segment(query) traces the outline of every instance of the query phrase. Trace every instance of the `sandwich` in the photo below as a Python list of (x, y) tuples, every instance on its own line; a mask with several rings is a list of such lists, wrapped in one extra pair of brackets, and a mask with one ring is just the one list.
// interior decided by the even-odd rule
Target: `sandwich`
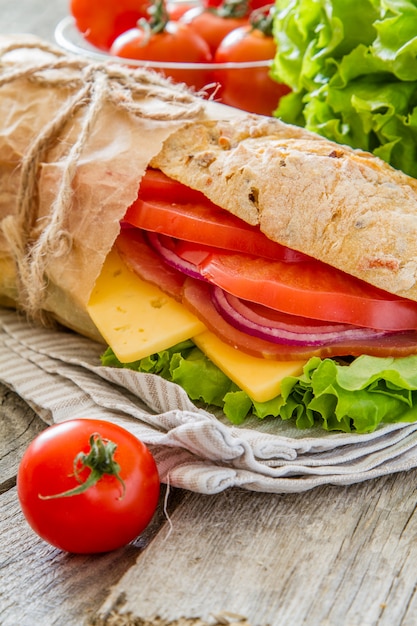
[[(417, 288), (416, 281), (417, 181), (370, 154), (338, 144), (281, 121), (219, 107), (144, 71), (98, 67), (66, 56), (40, 43), (3, 44), (7, 79), (1, 83), (2, 102), (10, 102), (19, 85), (20, 100), (3, 123), (3, 162), (0, 181), (0, 248), (2, 304), (18, 307), (42, 324), (57, 323), (104, 343), (102, 364), (109, 367), (127, 367), (165, 377), (185, 389), (193, 401), (221, 410), (233, 423), (240, 424), (248, 417), (293, 419), (300, 428), (318, 425), (329, 430), (368, 432), (389, 421), (413, 421), (416, 417), (417, 363)], [(49, 60), (35, 67), (15, 52), (35, 46)], [(40, 113), (59, 109), (46, 130)], [(31, 128), (30, 140), (22, 132), (22, 127)]]

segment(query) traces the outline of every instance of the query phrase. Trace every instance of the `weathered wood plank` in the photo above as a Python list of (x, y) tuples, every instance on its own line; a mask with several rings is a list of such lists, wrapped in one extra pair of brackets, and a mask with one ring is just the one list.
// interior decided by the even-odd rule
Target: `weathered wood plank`
[[(50, 546), (34, 534), (26, 522), (20, 509), (15, 487), (0, 495), (0, 568), (1, 574), (0, 597), (0, 625), (5, 626), (62, 626), (80, 626), (88, 621), (106, 598), (111, 588), (136, 560), (166, 521), (163, 505), (163, 494), (161, 500), (161, 504), (153, 521), (140, 538), (123, 548), (108, 554), (89, 556), (67, 554)], [(169, 506), (175, 506), (182, 493), (177, 491), (177, 496)]]
[(4, 626), (29, 626), (61, 624), (79, 626), (105, 598), (110, 586), (135, 560), (140, 549), (136, 546), (131, 546), (118, 552), (94, 557), (75, 556), (64, 553), (51, 547), (35, 536), (24, 520), (17, 501), (16, 490), (13, 489), (1, 496), (0, 532), (2, 539), (0, 550), (2, 579), (0, 594), (0, 623)]
[(94, 624), (105, 624), (110, 615), (118, 615), (117, 624), (158, 624), (157, 616), (168, 624), (184, 619), (197, 619), (212, 624), (213, 616), (225, 611), (243, 616), (253, 626), (310, 626), (314, 624), (361, 626), (410, 626), (417, 623), (417, 552), (416, 471), (346, 488), (326, 487), (303, 494), (280, 496), (232, 491), (211, 497), (190, 494), (172, 516), (172, 530), (161, 532), (114, 589), (100, 610)]
[(2, 385), (0, 385), (0, 430), (1, 434), (0, 441), (0, 494), (15, 484), (15, 478), (19, 462), (27, 446), (30, 442), (46, 425), (33, 412), (27, 405), (27, 404), (12, 392)]
[[(94, 557), (82, 557), (64, 554), (50, 547), (35, 536), (24, 521), (13, 484), (18, 462), (26, 445), (43, 425), (17, 397), (0, 388), (0, 427), (2, 435), (0, 447), (0, 475), (5, 491), (0, 497), (0, 563), (2, 578), (0, 589), (0, 623), (4, 626), (43, 626), (92, 624), (154, 626), (198, 626), (237, 622), (242, 626), (409, 626), (417, 624), (417, 602), (416, 598), (417, 564), (416, 471), (346, 488), (327, 487), (299, 495), (276, 496), (236, 491), (205, 497), (172, 491), (168, 501), (171, 525), (165, 521), (162, 502), (153, 524), (139, 541), (113, 554)], [(31, 32), (52, 40), (55, 25), (68, 11), (68, 0), (0, 0), (1, 33)]]
[(48, 545), (34, 534), (26, 522), (20, 509), (15, 486), (18, 465), (27, 446), (34, 437), (47, 426), (41, 421), (22, 399), (2, 385), (0, 385), (0, 502), (0, 567), (1, 575), (0, 596), (0, 625), (5, 626), (51, 626), (55, 625), (79, 626), (96, 611), (105, 599), (111, 587), (136, 560), (140, 553), (166, 523), (166, 518), (181, 501), (183, 492), (175, 491), (169, 503), (168, 512), (164, 511), (164, 490), (162, 494), (159, 507), (151, 524), (139, 538), (124, 548), (110, 554), (94, 556), (79, 556), (66, 554)]

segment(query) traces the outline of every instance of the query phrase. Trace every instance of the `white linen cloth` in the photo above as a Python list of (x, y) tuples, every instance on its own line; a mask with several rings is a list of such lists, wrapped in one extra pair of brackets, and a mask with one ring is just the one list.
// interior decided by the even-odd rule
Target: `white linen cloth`
[(13, 311), (0, 308), (0, 381), (20, 395), (48, 425), (73, 418), (98, 418), (116, 422), (128, 429), (149, 446), (156, 459), (162, 481), (174, 486), (205, 494), (213, 494), (232, 487), (272, 493), (302, 492), (323, 484), (346, 485), (417, 467), (417, 423), (386, 425), (369, 434), (328, 433), (320, 429), (298, 430), (290, 423), (277, 419), (250, 419), (241, 426), (234, 426), (224, 417), (214, 415), (194, 405), (180, 387), (151, 374), (141, 374), (128, 370), (103, 367), (99, 364), (103, 346), (71, 332), (34, 327)]

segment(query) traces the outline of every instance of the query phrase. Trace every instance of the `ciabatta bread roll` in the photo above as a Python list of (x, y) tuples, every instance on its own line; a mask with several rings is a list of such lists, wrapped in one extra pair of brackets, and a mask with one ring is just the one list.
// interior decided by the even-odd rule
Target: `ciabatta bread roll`
[(85, 307), (105, 259), (119, 233), (121, 219), (137, 195), (143, 173), (149, 165), (192, 188), (201, 191), (217, 205), (251, 224), (258, 224), (268, 238), (309, 255), (391, 293), (417, 301), (416, 271), (417, 211), (417, 182), (370, 154), (339, 145), (297, 127), (287, 125), (275, 119), (248, 114), (209, 102), (153, 73), (119, 66), (104, 66), (69, 56), (34, 37), (1, 38), (0, 44), (0, 155), (0, 293), (4, 304), (14, 304), (36, 319), (45, 312), (69, 327), (92, 336), (98, 336)]
[(185, 184), (201, 191), (216, 204), (253, 225), (259, 224), (262, 231), (271, 239), (329, 264), (384, 290), (417, 301), (417, 181), (369, 153), (336, 144), (303, 129), (285, 124), (278, 120), (248, 116), (229, 121), (193, 122), (176, 132), (165, 141), (162, 151), (152, 159), (152, 165)]
[[(0, 304), (16, 307), (42, 324), (57, 323), (110, 345), (102, 362), (112, 367), (129, 367), (163, 376), (184, 387), (192, 400), (219, 407), (233, 422), (241, 424), (248, 414), (292, 418), (304, 429), (319, 421), (330, 430), (373, 430), (382, 421), (415, 420), (417, 329), (416, 243), (417, 239), (417, 182), (372, 155), (337, 144), (275, 119), (253, 115), (211, 102), (148, 71), (69, 56), (35, 37), (0, 38)], [(205, 217), (200, 225), (205, 240), (187, 239), (180, 230), (169, 230), (177, 218), (188, 220), (196, 205)], [(218, 245), (218, 231), (228, 222), (242, 247)], [(158, 208), (166, 210), (161, 231), (153, 219)], [(139, 223), (143, 207), (153, 225)], [(338, 372), (353, 360), (352, 376)], [(247, 238), (257, 250), (245, 248)]]

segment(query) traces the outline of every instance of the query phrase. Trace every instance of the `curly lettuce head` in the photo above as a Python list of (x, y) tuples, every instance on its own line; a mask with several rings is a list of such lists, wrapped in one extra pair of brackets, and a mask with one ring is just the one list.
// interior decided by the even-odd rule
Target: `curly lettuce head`
[(372, 152), (399, 169), (417, 178), (417, 2), (404, 0), (277, 0), (274, 33), (277, 44), (277, 51), (272, 70), (273, 78), (290, 86), (293, 92), (282, 98), (274, 115), (287, 122), (303, 126), (332, 140)]

